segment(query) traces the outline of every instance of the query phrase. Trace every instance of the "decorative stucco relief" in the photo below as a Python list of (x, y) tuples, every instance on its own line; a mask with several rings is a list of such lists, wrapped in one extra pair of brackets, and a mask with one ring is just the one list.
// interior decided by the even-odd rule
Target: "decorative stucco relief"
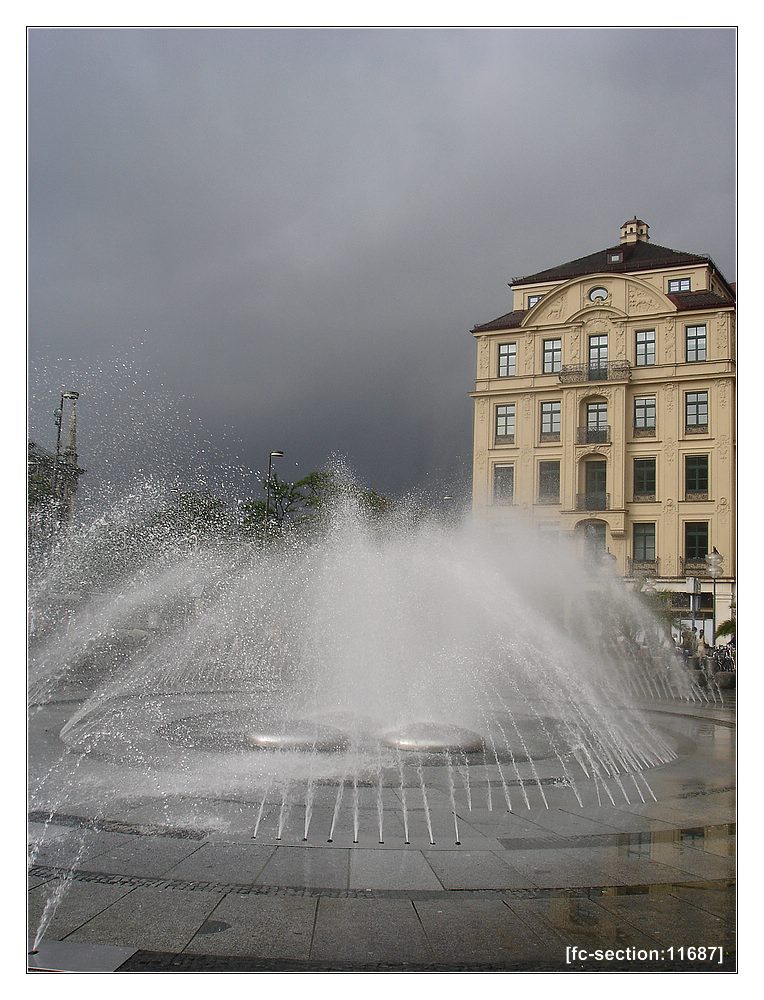
[(608, 289), (608, 295), (606, 299), (599, 298), (593, 301), (586, 296), (584, 297), (583, 308), (591, 309), (595, 309), (603, 305), (612, 305), (612, 295)]
[(483, 453), (477, 456), (475, 464), (475, 481), (476, 487), (479, 483), (485, 489), (487, 478), (487, 460), (485, 454)]
[(675, 395), (674, 395), (676, 386), (672, 383), (667, 383), (664, 388), (664, 394), (666, 409), (668, 412), (672, 412), (674, 408)]
[(544, 311), (543, 318), (547, 320), (557, 320), (567, 315), (567, 292), (563, 292), (561, 295), (548, 305), (546, 310)]
[(664, 454), (666, 462), (670, 465), (673, 464), (675, 457), (676, 441), (669, 435), (665, 440)]
[(719, 313), (716, 319), (717, 337), (716, 339), (718, 355), (723, 358), (728, 356), (728, 319), (727, 314)]
[(728, 399), (730, 386), (730, 382), (727, 380), (722, 380), (719, 384), (719, 399), (720, 407), (724, 409), (728, 404)]
[(490, 347), (488, 337), (480, 337), (478, 345), (478, 377), (490, 377)]
[(489, 408), (489, 401), (485, 398), (481, 398), (476, 401), (476, 417), (478, 436), (481, 441), (485, 437)]
[(528, 333), (525, 338), (524, 351), (523, 349), (524, 360), (523, 369), (526, 374), (532, 374), (534, 369), (534, 337), (532, 333)]
[(728, 459), (730, 447), (730, 440), (728, 435), (722, 435), (718, 438), (717, 453), (721, 462), (726, 463)]
[(657, 311), (661, 308), (658, 300), (647, 289), (633, 285), (629, 285), (628, 298), (628, 307), (630, 313), (639, 313), (651, 311)]
[(729, 513), (729, 505), (726, 497), (722, 497), (716, 506), (716, 510), (719, 517), (720, 521), (725, 522)]
[(621, 321), (616, 321), (614, 325), (615, 327), (614, 350), (614, 359), (620, 360), (626, 356), (626, 346), (625, 339), (626, 335), (625, 328), (625, 324)]
[(668, 363), (672, 362), (675, 357), (675, 318), (670, 318), (665, 321), (666, 333), (664, 345), (664, 360)]

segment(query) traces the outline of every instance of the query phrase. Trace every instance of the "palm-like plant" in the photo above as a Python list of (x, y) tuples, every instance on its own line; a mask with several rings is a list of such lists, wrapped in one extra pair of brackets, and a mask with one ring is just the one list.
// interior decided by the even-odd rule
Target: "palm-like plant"
[(715, 636), (715, 640), (726, 637), (735, 638), (736, 634), (736, 620), (732, 618), (721, 623), (716, 630)]

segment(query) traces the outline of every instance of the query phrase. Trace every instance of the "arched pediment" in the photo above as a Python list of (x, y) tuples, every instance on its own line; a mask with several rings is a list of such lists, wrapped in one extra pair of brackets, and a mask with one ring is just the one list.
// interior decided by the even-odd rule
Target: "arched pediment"
[(585, 531), (590, 526), (597, 527), (601, 525), (607, 526), (608, 522), (600, 518), (593, 518), (589, 517), (580, 520), (575, 524), (574, 531)]
[(605, 325), (624, 322), (628, 320), (657, 313), (676, 312), (676, 306), (662, 291), (640, 278), (623, 274), (604, 273), (578, 277), (558, 286), (548, 293), (526, 313), (520, 326), (546, 326), (557, 327), (573, 323), (589, 323), (595, 316)]
[(577, 457), (577, 464), (580, 466), (585, 465), (586, 462), (592, 460), (607, 461), (609, 453), (609, 448), (595, 446), (593, 447), (590, 446), (586, 452)]

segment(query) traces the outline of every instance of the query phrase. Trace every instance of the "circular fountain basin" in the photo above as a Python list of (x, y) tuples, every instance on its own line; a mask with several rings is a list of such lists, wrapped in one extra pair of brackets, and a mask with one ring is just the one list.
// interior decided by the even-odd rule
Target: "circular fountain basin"
[(430, 753), (452, 751), (461, 751), (467, 753), (482, 751), (484, 744), (483, 738), (475, 732), (455, 726), (434, 723), (419, 722), (401, 727), (399, 730), (385, 734), (382, 738), (382, 742), (385, 746), (404, 751), (414, 751)]

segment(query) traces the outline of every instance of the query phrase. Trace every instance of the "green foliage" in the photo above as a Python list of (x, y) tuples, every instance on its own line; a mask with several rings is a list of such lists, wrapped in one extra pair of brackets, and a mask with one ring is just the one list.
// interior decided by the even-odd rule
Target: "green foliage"
[(271, 532), (279, 533), (294, 529), (312, 530), (339, 504), (347, 500), (355, 504), (364, 512), (374, 517), (381, 517), (391, 510), (391, 502), (373, 490), (363, 488), (354, 483), (343, 481), (335, 472), (315, 471), (295, 482), (288, 482), (279, 478), (275, 472), (271, 475), (270, 490), (266, 479), (262, 482), (262, 489), (267, 495), (265, 500), (251, 500), (241, 506), (244, 516), (243, 526), (246, 531), (257, 534), (263, 532), (267, 526)]
[(732, 618), (721, 623), (716, 630), (715, 636), (715, 640), (726, 637), (733, 639), (736, 637), (736, 620)]
[(29, 512), (46, 504), (53, 500), (53, 490), (52, 483), (49, 477), (38, 471), (32, 472), (31, 470), (28, 475), (27, 492), (27, 501)]

